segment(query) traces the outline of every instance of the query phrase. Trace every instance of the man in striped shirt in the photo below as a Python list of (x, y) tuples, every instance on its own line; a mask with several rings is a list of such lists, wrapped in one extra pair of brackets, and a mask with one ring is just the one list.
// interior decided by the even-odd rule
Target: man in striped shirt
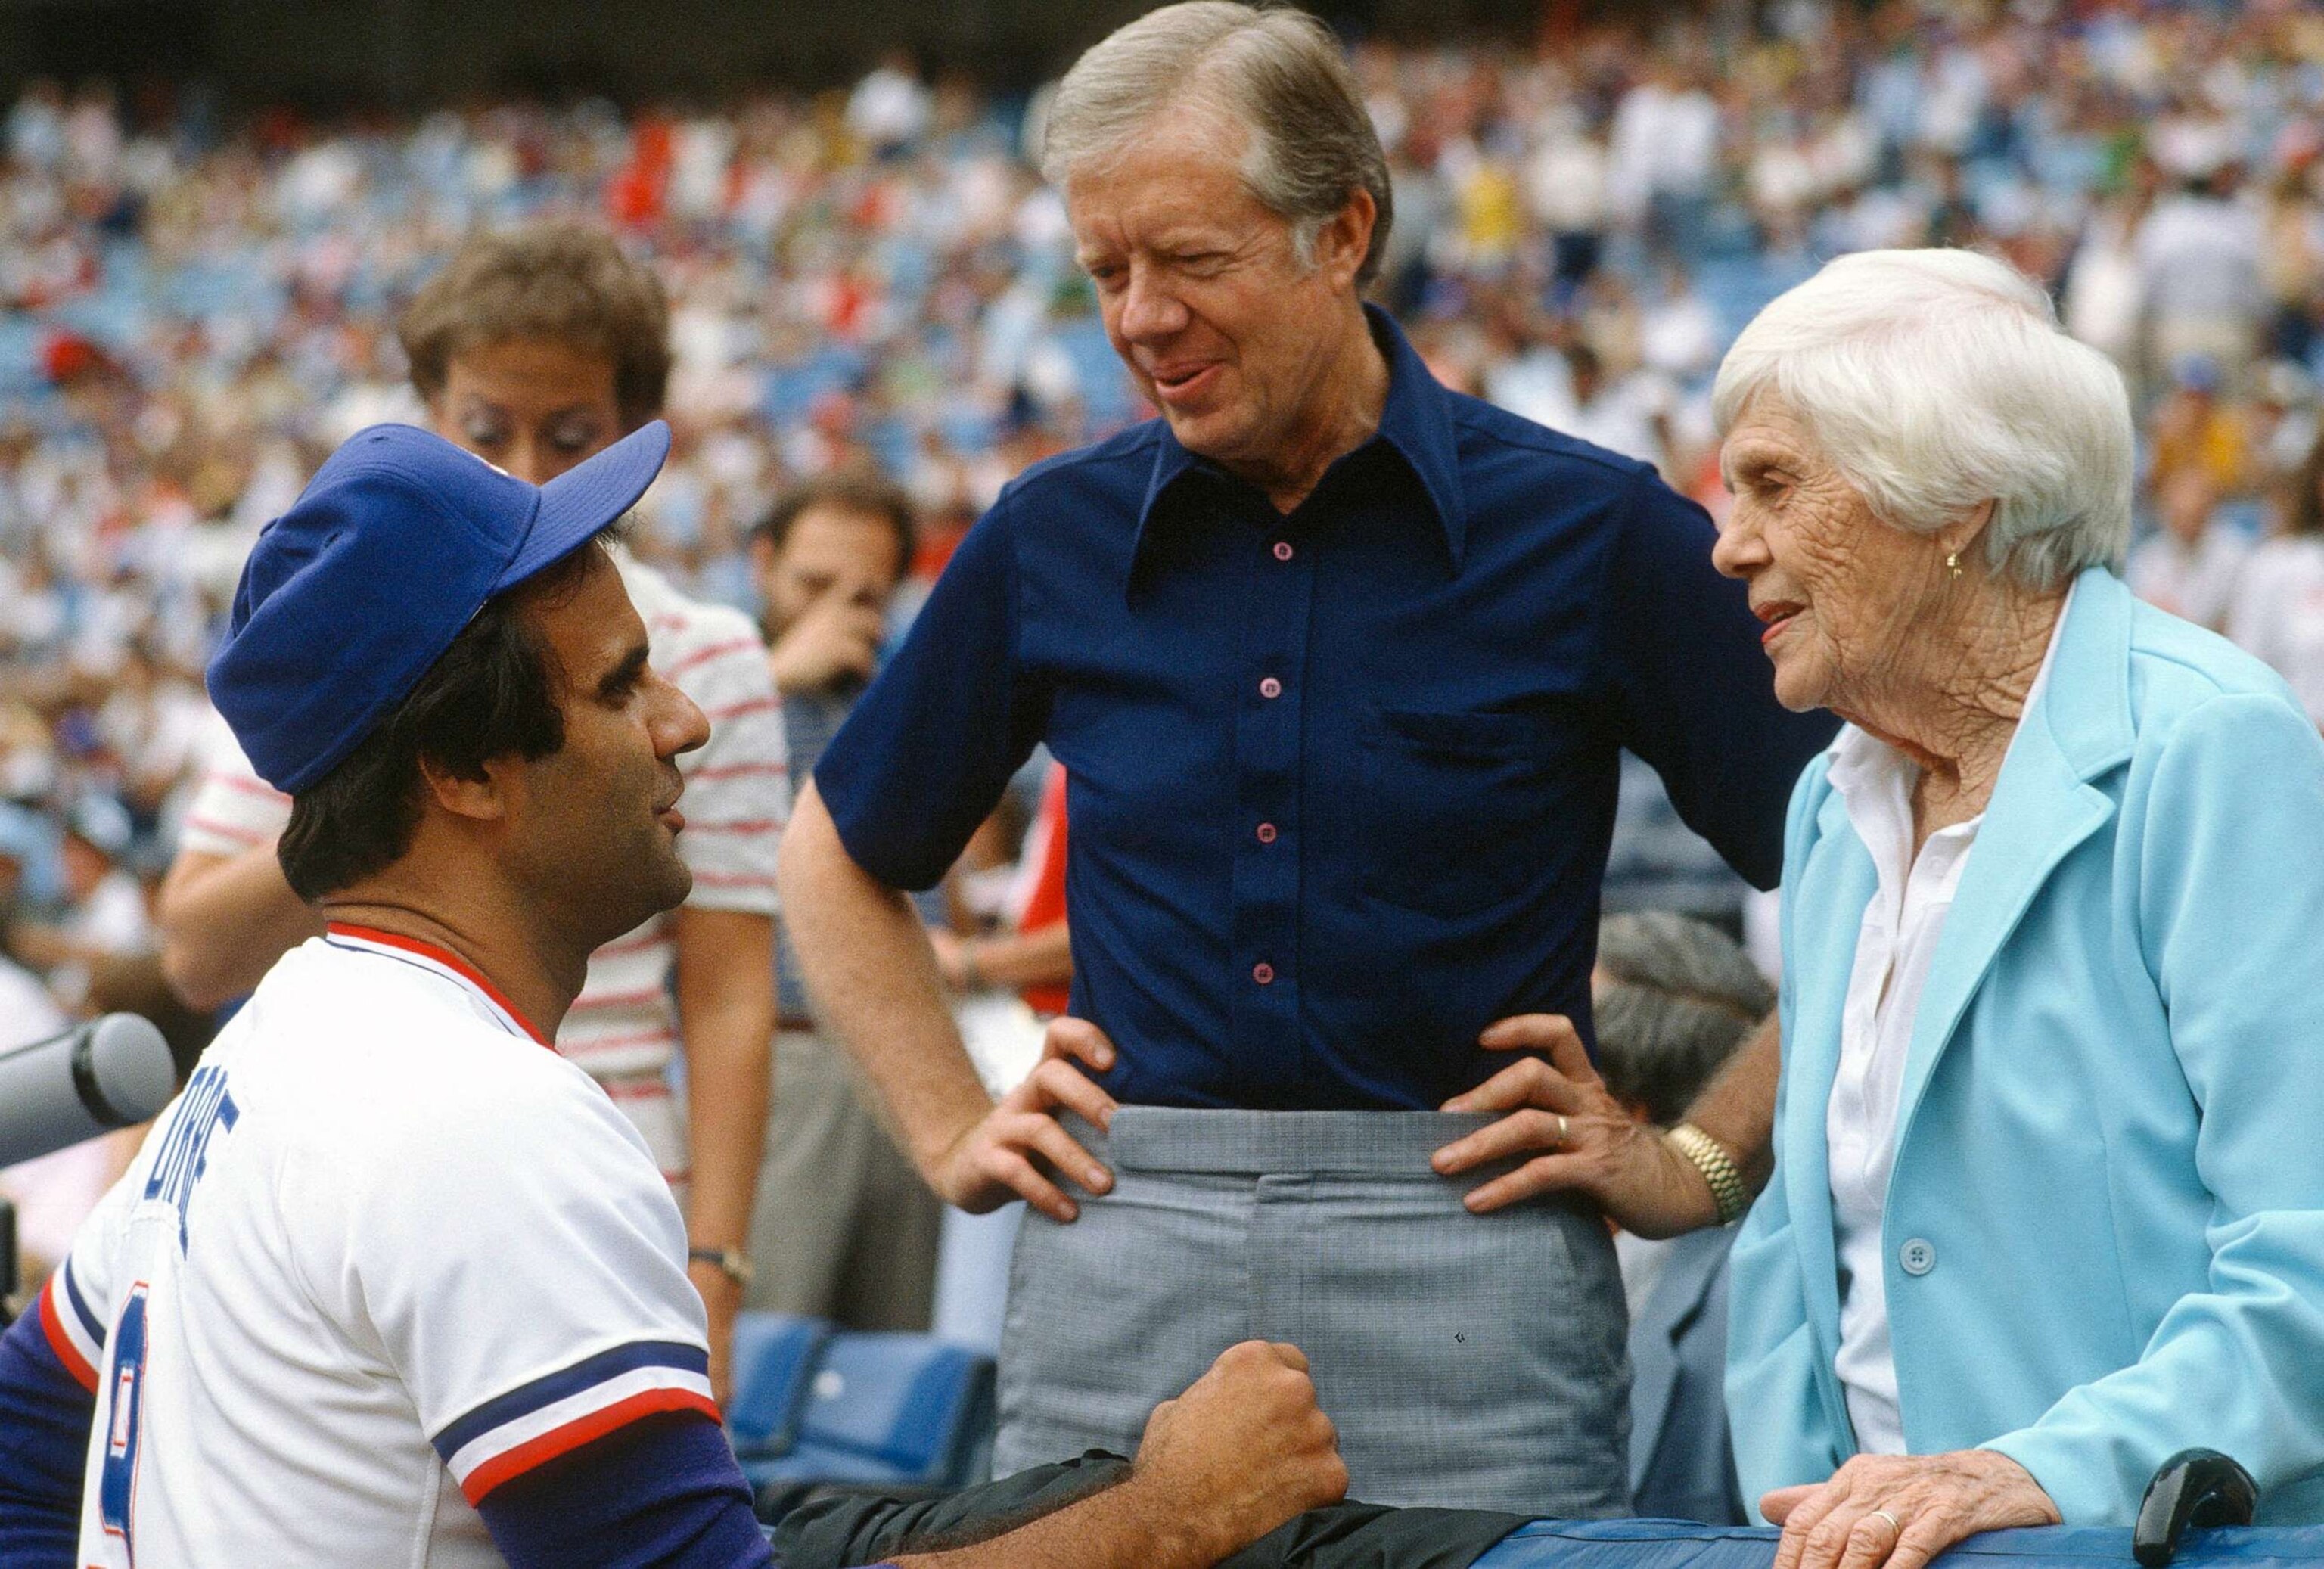
[[(724, 1394), (726, 1340), (750, 1271), (745, 1259), (769, 1094), (775, 856), (789, 794), (781, 718), (755, 628), (741, 613), (689, 600), (653, 570), (617, 549), (619, 575), (647, 626), (653, 662), (710, 720), (710, 743), (684, 757), (691, 825), (679, 851), (694, 875), (692, 895), (593, 955), (586, 984), (558, 1035), (558, 1050), (595, 1077), (644, 1137), (687, 1214), (691, 1278), (710, 1312), (713, 1388)], [(546, 226), (472, 239), (417, 297), (400, 327), (414, 382), (436, 432), (520, 478), (539, 485), (571, 468), (659, 412), (668, 378), (667, 307), (659, 283), (601, 233), (575, 226)], [(220, 725), (208, 773), (189, 810), (161, 902), (165, 969), (189, 1002), (211, 1008), (246, 992), (282, 953), (322, 929), (322, 920), (285, 883), (274, 853), (290, 802), (259, 778)], [(683, 1109), (672, 1096), (668, 1072), (682, 1043), (689, 1091)]]

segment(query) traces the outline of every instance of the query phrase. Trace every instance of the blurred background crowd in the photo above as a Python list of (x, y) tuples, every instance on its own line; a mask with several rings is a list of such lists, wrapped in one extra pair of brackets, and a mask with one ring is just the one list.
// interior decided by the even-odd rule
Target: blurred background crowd
[[(1143, 417), (1076, 269), (1061, 206), (1032, 171), (1044, 99), (894, 58), (832, 92), (757, 91), (713, 106), (498, 100), (412, 115), (327, 118), (103, 81), (31, 83), (0, 125), (0, 1008), (164, 1011), (148, 907), (210, 743), (199, 676), (249, 543), (337, 441), (373, 420), (416, 418), (392, 324), (403, 303), (472, 228), (560, 214), (604, 222), (659, 270), (673, 299), (675, 457), (646, 503), (638, 550), (694, 595), (753, 611), (747, 531), (793, 485), (834, 470), (875, 466), (908, 490), (921, 517), (911, 575), (923, 587), (998, 488), (1026, 464)], [(1561, 7), (1532, 42), (1350, 45), (1394, 165), (1397, 226), (1380, 291), (1441, 378), (1552, 426), (1655, 462), (1677, 488), (1721, 505), (1707, 391), (1725, 344), (1762, 304), (1838, 252), (1886, 245), (1987, 247), (2050, 285), (2071, 329), (2122, 365), (2143, 431), (2135, 588), (2278, 662), (2324, 721), (2324, 11), (2275, 1), (2210, 5), (2107, 0), (1851, 5), (1780, 0), (1670, 24), (1589, 25)], [(1609, 906), (1677, 908), (1737, 924), (1742, 891), (1657, 801), (1648, 780), (1627, 795)]]

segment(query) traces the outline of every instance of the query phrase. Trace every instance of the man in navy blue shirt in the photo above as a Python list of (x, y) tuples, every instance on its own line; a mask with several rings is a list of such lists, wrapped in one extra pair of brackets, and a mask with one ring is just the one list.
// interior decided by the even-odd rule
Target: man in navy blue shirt
[[(1389, 220), (1385, 160), (1330, 35), (1299, 13), (1196, 3), (1150, 13), (1088, 52), (1058, 89), (1046, 150), (1114, 346), (1163, 417), (1020, 475), (963, 543), (905, 645), (823, 756), (784, 846), (786, 913), (811, 986), (886, 1094), (909, 1152), (940, 1195), (969, 1210), (1029, 1199), (1002, 1374), (1002, 1470), (1120, 1440), (1233, 1324), (1296, 1325), (1361, 1497), (1580, 1515), (1624, 1509), (1622, 1307), (1602, 1223), (1570, 1198), (1475, 1217), (1427, 1156), (1480, 1124), (1428, 1112), (1491, 1077), (1507, 1015), (1555, 1016), (1579, 1063), (1620, 747), (1655, 766), (1682, 815), (1755, 884), (1775, 881), (1789, 787), (1831, 724), (1775, 704), (1744, 595), (1711, 569), (1710, 521), (1641, 466), (1444, 390), (1385, 315), (1361, 305)], [(1074, 1005), (1032, 1079), (994, 1104), (969, 1069), (903, 890), (939, 878), (1033, 744), (1046, 741), (1071, 777)]]

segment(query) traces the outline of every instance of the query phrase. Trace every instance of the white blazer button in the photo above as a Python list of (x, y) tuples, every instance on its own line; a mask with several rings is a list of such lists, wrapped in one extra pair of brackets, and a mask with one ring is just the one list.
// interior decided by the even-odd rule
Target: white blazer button
[(1906, 1274), (1916, 1278), (1925, 1276), (1934, 1269), (1937, 1254), (1932, 1244), (1925, 1240), (1915, 1238), (1905, 1241), (1899, 1251), (1899, 1264)]

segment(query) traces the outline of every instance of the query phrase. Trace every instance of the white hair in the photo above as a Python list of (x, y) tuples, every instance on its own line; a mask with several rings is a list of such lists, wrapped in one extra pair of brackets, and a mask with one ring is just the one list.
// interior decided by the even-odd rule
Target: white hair
[(1043, 176), (1062, 192), (1074, 169), (1102, 162), (1124, 150), (1159, 112), (1181, 103), (1200, 102), (1247, 133), (1240, 171), (1244, 185), (1263, 206), (1291, 222), (1297, 259), (1312, 266), (1314, 239), (1323, 225), (1340, 213), (1358, 188), (1370, 192), (1377, 213), (1371, 242), (1356, 282), (1369, 284), (1380, 264), (1394, 215), (1387, 160), (1353, 74), (1328, 28), (1316, 18), (1286, 6), (1255, 6), (1234, 0), (1182, 0), (1130, 22), (1084, 52), (1060, 82), (1047, 112), (1042, 147)]
[(1883, 521), (1915, 532), (1932, 532), (1993, 501), (1984, 544), (1988, 565), (2036, 592), (2054, 589), (2089, 564), (2119, 565), (2131, 529), (2133, 424), (2122, 376), (2102, 354), (2066, 335), (2044, 291), (2006, 263), (1966, 250), (1869, 251), (1840, 257), (1767, 306), (1741, 333), (1720, 365), (1713, 390), (1713, 415), (1722, 438), (1762, 393), (1799, 419), (1828, 459)]

